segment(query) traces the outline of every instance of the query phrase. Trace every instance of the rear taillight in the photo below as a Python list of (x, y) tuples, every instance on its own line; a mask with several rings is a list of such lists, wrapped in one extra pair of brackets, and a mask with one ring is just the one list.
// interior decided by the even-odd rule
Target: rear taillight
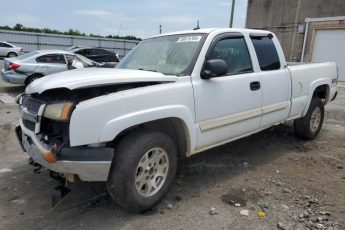
[(18, 64), (14, 63), (10, 63), (8, 66), (8, 70), (12, 70), (15, 71), (21, 66)]

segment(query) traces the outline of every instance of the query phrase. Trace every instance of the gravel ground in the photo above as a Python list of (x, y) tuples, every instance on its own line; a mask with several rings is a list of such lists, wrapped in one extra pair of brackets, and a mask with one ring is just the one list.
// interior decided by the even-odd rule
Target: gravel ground
[[(55, 207), (51, 208), (51, 197), (53, 189), (58, 183), (49, 177), (47, 170), (42, 170), (40, 174), (33, 174), (33, 167), (27, 164), (27, 155), (21, 151), (13, 130), (18, 118), (17, 106), (0, 104), (0, 229), (45, 229), (96, 229), (100, 230), (115, 229), (278, 229), (345, 229), (345, 92), (345, 87), (341, 87), (336, 101), (328, 105), (323, 129), (315, 140), (307, 142), (294, 138), (292, 127), (286, 126), (278, 126), (240, 140), (180, 161), (177, 176), (170, 191), (163, 201), (150, 211), (140, 214), (129, 213), (112, 203), (105, 190), (105, 183), (91, 183), (79, 182), (69, 185), (71, 192)], [(13, 96), (23, 90), (23, 87), (11, 86), (0, 81), (0, 93), (7, 93)]]

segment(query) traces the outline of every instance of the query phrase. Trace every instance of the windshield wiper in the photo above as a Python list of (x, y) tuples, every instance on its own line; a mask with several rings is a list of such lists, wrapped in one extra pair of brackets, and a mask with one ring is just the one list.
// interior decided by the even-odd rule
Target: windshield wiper
[(138, 70), (146, 71), (157, 72), (157, 70), (153, 70), (140, 68)]

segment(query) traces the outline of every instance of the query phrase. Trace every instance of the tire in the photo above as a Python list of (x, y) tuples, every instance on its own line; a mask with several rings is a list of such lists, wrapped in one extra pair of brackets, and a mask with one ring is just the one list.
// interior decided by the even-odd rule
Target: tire
[(32, 75), (31, 75), (27, 78), (25, 82), (25, 86), (27, 86), (34, 81), (44, 76), (40, 74), (34, 74)]
[(9, 53), (8, 53), (7, 57), (12, 58), (12, 57), (16, 57), (19, 55), (15, 54), (17, 53), (11, 52)]
[[(155, 131), (135, 131), (128, 135), (119, 143), (115, 149), (115, 155), (111, 167), (107, 183), (107, 189), (114, 202), (126, 209), (132, 212), (140, 212), (148, 210), (158, 203), (167, 192), (176, 174), (177, 160), (177, 150), (173, 141), (167, 134)], [(156, 188), (152, 187), (153, 182)]]
[(324, 105), (323, 101), (319, 98), (313, 97), (306, 115), (303, 117), (294, 121), (294, 132), (297, 137), (308, 140), (314, 139), (318, 134), (321, 129), (323, 123), (324, 117)]

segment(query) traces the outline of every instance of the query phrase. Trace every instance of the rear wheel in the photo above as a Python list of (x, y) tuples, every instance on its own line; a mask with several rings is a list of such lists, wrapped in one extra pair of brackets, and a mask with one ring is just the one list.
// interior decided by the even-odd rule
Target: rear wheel
[(7, 53), (9, 54), (6, 56), (10, 57), (8, 58), (17, 57), (17, 54), (13, 52), (9, 52), (11, 53)]
[(324, 105), (323, 101), (319, 98), (313, 97), (308, 110), (307, 114), (303, 117), (294, 121), (294, 127), (295, 135), (300, 138), (305, 139), (314, 139), (318, 134), (321, 129), (323, 123), (324, 117)]
[(27, 86), (34, 81), (44, 76), (40, 74), (34, 74), (32, 75), (31, 75), (27, 78), (25, 82), (25, 86)]
[(164, 133), (155, 131), (135, 131), (123, 139), (118, 145), (115, 150), (115, 156), (113, 160), (107, 184), (108, 191), (115, 202), (126, 209), (133, 212), (141, 212), (149, 209), (157, 203), (167, 192), (175, 176), (177, 164), (177, 151), (174, 143), (168, 135)]

